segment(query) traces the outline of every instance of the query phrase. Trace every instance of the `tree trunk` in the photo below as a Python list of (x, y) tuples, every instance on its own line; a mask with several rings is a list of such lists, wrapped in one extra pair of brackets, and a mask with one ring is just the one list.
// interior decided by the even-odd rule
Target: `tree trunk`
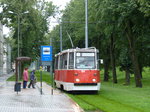
[(131, 55), (134, 68), (134, 73), (135, 77), (136, 87), (142, 87), (141, 75), (140, 72), (137, 59), (135, 52), (135, 51), (136, 50), (132, 49)]
[(104, 59), (104, 81), (108, 81), (109, 79), (109, 70), (108, 72), (109, 68), (109, 62), (107, 61), (110, 61), (106, 59), (105, 61)]
[(134, 73), (135, 79), (136, 87), (142, 87), (141, 75), (140, 72), (139, 65), (136, 53), (135, 44), (135, 40), (133, 32), (132, 34), (131, 25), (130, 27), (131, 23), (129, 20), (126, 24), (127, 28), (127, 32), (126, 33), (129, 44), (129, 48), (131, 53), (131, 58), (133, 65), (134, 69)]
[[(141, 80), (144, 77), (142, 76), (142, 70), (143, 70), (143, 68), (141, 64), (139, 65), (139, 69), (140, 69)], [(141, 66), (140, 65), (141, 65)]]
[(128, 68), (126, 68), (125, 73), (125, 85), (129, 85), (130, 83), (130, 73)]
[(111, 61), (112, 69), (113, 79), (113, 83), (117, 83), (117, 79), (116, 70), (115, 57), (114, 52), (115, 54), (114, 49), (114, 38), (112, 34), (111, 36), (110, 49), (110, 53)]

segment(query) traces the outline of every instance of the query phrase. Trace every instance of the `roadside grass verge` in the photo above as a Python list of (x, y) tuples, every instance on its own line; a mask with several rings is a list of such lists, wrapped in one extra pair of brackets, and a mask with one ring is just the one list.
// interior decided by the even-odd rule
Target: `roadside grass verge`
[(15, 81), (16, 79), (15, 74), (13, 75), (6, 80), (8, 81)]
[[(42, 71), (42, 81), (46, 82), (48, 84), (52, 85), (53, 81), (52, 79), (52, 75), (48, 72), (44, 71)], [(40, 71), (36, 71), (35, 75), (37, 79), (38, 82), (40, 82), (40, 80), (41, 76)]]
[[(135, 85), (134, 81), (134, 77), (132, 74), (131, 79), (131, 84), (128, 86), (124, 86), (124, 73), (119, 71), (117, 74), (119, 78), (118, 80), (118, 84), (114, 84), (113, 85), (112, 80), (111, 78), (109, 82), (101, 82), (101, 90), (97, 93), (99, 94), (68, 94), (71, 98), (79, 104), (81, 108), (82, 108), (86, 111), (90, 111), (92, 112), (95, 110), (100, 110), (104, 112), (150, 112), (150, 93), (150, 70), (149, 68), (145, 68), (143, 74), (143, 78), (142, 80), (143, 84), (143, 88), (136, 88)], [(103, 73), (101, 73), (102, 75), (101, 79), (103, 79)]]
[[(52, 74), (51, 76), (49, 72), (42, 71), (42, 81), (46, 82), (48, 84), (52, 84)], [(37, 79), (38, 82), (40, 82), (40, 71), (36, 71), (35, 75)], [(15, 73), (14, 75), (13, 75), (6, 80), (8, 81), (15, 81), (16, 79)], [(29, 78), (30, 76), (30, 72), (32, 71), (29, 71)], [(22, 81), (22, 79), (18, 80), (21, 81)]]

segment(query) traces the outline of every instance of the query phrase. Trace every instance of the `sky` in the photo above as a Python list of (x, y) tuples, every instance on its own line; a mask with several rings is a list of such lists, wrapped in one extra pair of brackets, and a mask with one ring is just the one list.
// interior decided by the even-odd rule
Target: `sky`
[(64, 9), (66, 4), (70, 2), (70, 0), (45, 0), (47, 1), (51, 1), (55, 4), (53, 5), (56, 5), (60, 7), (60, 9)]
[[(45, 0), (48, 1), (52, 1), (54, 5), (58, 6), (59, 7), (61, 8), (59, 9), (65, 9), (66, 4), (70, 2), (70, 0)], [(10, 30), (10, 29), (4, 26), (3, 27), (3, 33), (4, 35), (8, 35)], [(56, 24), (55, 22), (52, 26), (52, 27), (56, 25)], [(56, 20), (51, 20), (54, 21)]]

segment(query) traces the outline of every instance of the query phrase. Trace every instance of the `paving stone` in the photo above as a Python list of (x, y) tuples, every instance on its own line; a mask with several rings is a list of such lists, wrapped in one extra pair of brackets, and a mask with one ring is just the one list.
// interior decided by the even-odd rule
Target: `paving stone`
[[(42, 91), (43, 89), (43, 93), (41, 96), (40, 91), (40, 83), (37, 83), (36, 85), (36, 89), (30, 88), (22, 89), (21, 87), (21, 92), (18, 92), (18, 95), (15, 91), (14, 93), (14, 88), (15, 82), (7, 82), (0, 78), (0, 112), (83, 112), (83, 111), (78, 105), (62, 92), (58, 90), (57, 89), (53, 90), (53, 95), (51, 94), (52, 88), (48, 85), (46, 83), (42, 83), (43, 86)], [(6, 76), (5, 79), (7, 79)]]

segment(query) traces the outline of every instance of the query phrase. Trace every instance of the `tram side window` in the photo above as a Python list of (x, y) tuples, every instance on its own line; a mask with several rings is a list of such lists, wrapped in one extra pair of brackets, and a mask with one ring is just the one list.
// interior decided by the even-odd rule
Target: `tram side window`
[(64, 67), (61, 68), (66, 69), (67, 69), (67, 53), (66, 53), (64, 54), (63, 55), (63, 62), (62, 66)]
[(55, 59), (55, 69), (58, 69), (58, 55)]
[(60, 60), (59, 69), (62, 69), (63, 67), (63, 55), (60, 55)]
[[(97, 61), (97, 69), (99, 69), (100, 68), (99, 63), (100, 65), (99, 61)], [(99, 53), (97, 53), (97, 60), (100, 60), (99, 59)]]
[(69, 69), (73, 69), (74, 67), (74, 53), (72, 52), (70, 53), (69, 54)]

